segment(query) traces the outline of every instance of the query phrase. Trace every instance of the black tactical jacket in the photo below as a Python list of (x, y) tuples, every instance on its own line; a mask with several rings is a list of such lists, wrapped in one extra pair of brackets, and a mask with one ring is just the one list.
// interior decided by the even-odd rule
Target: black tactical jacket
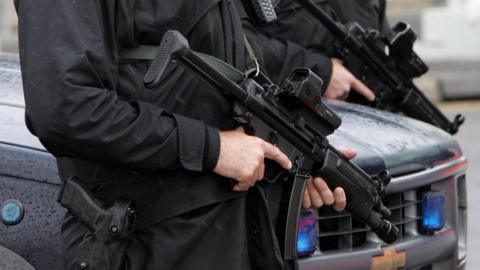
[(63, 178), (76, 175), (89, 184), (101, 200), (108, 205), (121, 196), (137, 201), (138, 225), (142, 227), (204, 205), (244, 195), (231, 190), (231, 181), (211, 172), (217, 161), (219, 152), (219, 131), (236, 128), (232, 119), (230, 102), (195, 76), (176, 65), (170, 65), (158, 87), (154, 89), (145, 88), (142, 81), (149, 65), (149, 61), (122, 62), (117, 53), (123, 49), (143, 45), (158, 45), (163, 33), (169, 29), (177, 29), (188, 38), (193, 49), (223, 59), (240, 69), (244, 67), (245, 52), (242, 29), (234, 7), (225, 0), (84, 0), (74, 1), (40, 0), (16, 0), (19, 19), (20, 55), (26, 103), (26, 120), (31, 132), (38, 136), (47, 149), (59, 158), (60, 172)]
[[(135, 200), (138, 211), (138, 229), (205, 205), (245, 195), (232, 190), (232, 181), (211, 172), (217, 161), (219, 153), (219, 130), (229, 130), (237, 127), (231, 115), (231, 103), (214, 89), (183, 68), (173, 64), (169, 66), (158, 87), (154, 89), (146, 89), (142, 82), (150, 61), (133, 61), (125, 63), (119, 59), (118, 52), (125, 48), (131, 48), (141, 45), (158, 45), (163, 33), (169, 29), (177, 29), (188, 38), (192, 49), (215, 56), (241, 69), (245, 66), (245, 48), (242, 27), (233, 0), (90, 0), (72, 1), (42, 0), (16, 0), (19, 24), (20, 54), (26, 104), (26, 121), (31, 132), (38, 136), (47, 149), (59, 158), (59, 168), (62, 179), (75, 175), (82, 179), (92, 188), (99, 199), (108, 205), (120, 197)], [(284, 62), (285, 70), (293, 68)]]
[[(311, 68), (324, 79), (324, 89), (328, 84), (331, 74), (331, 65), (330, 57), (334, 57), (333, 46), (334, 38), (327, 29), (295, 0), (272, 0), (275, 5), (278, 18), (276, 21), (266, 24), (256, 23), (257, 33), (261, 32), (264, 35), (268, 36), (272, 39), (282, 40), (291, 47), (304, 46), (310, 53), (298, 56), (300, 62), (305, 59), (306, 66)], [(385, 15), (385, 0), (314, 0), (315, 3), (333, 17), (343, 23), (356, 21), (364, 27), (376, 29), (386, 32), (389, 27)], [(277, 72), (281, 66), (275, 65), (279, 60), (267, 52), (272, 50), (272, 44), (261, 43), (258, 46), (265, 56), (266, 67), (271, 65), (270, 72)], [(315, 61), (317, 65), (308, 64)], [(251, 23), (256, 24), (251, 19)], [(270, 59), (266, 58), (270, 55)]]

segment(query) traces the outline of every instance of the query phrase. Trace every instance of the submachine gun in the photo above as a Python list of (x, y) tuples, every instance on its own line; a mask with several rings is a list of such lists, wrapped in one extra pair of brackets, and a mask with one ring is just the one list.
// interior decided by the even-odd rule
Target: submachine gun
[[(392, 111), (400, 111), (409, 116), (436, 126), (453, 135), (458, 131), (459, 126), (463, 124), (465, 120), (464, 116), (458, 114), (452, 123), (422, 92), (413, 82), (413, 78), (421, 76), (428, 71), (428, 67), (413, 50), (413, 45), (417, 37), (411, 26), (400, 21), (392, 30), (392, 37), (388, 38), (376, 30), (364, 28), (356, 22), (345, 24), (335, 21), (311, 0), (297, 0), (302, 5), (332, 33), (335, 38), (335, 52), (343, 61), (346, 68), (372, 90), (376, 94), (376, 99), (371, 105), (375, 107)], [(358, 101), (358, 97), (353, 101)]]
[[(386, 219), (391, 215), (389, 209), (384, 206), (381, 199), (385, 186), (391, 178), (385, 170), (375, 180), (330, 145), (326, 138), (341, 124), (341, 119), (322, 101), (320, 92), (322, 80), (307, 69), (296, 69), (281, 87), (272, 84), (261, 86), (255, 81), (224, 62), (211, 56), (191, 51), (188, 42), (178, 31), (169, 30), (164, 35), (151, 66), (144, 79), (146, 87), (152, 87), (158, 83), (167, 65), (172, 61), (179, 62), (204, 79), (230, 100), (234, 100), (236, 114), (248, 122), (249, 127), (253, 134), (276, 145), (292, 160), (294, 165), (290, 173), (292, 181), (284, 181), (289, 191), (287, 218), (286, 216), (282, 242), (285, 260), (297, 259), (296, 246), (298, 221), (300, 213), (304, 190), (308, 177), (313, 174), (324, 177), (331, 187), (343, 187), (347, 196), (347, 210), (360, 221), (366, 223), (384, 242), (391, 243), (398, 239), (399, 229)], [(233, 81), (236, 72), (239, 76)]]

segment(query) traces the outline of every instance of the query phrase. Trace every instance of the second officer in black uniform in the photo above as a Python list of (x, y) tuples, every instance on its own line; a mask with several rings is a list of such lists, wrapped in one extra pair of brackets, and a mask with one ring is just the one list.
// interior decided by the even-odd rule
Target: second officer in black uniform
[[(251, 8), (242, 13), (242, 20), (247, 34), (252, 41), (254, 47), (263, 57), (263, 62), (269, 72), (273, 74), (279, 74), (281, 79), (288, 75), (282, 69), (284, 61), (293, 61), (299, 66), (309, 67), (324, 79), (324, 96), (335, 99), (346, 99), (352, 89), (370, 100), (375, 98), (374, 93), (343, 66), (342, 62), (334, 52), (334, 45), (335, 39), (322, 23), (315, 18), (296, 0), (263, 0), (269, 1), (274, 5), (277, 17), (275, 21), (267, 22), (257, 19)], [(344, 24), (350, 22), (357, 22), (364, 27), (377, 30), (388, 35), (389, 27), (385, 14), (386, 4), (385, 0), (313, 0), (317, 5), (333, 18)], [(246, 7), (252, 6), (251, 2), (260, 0), (242, 0)], [(292, 51), (299, 52), (292, 55)]]

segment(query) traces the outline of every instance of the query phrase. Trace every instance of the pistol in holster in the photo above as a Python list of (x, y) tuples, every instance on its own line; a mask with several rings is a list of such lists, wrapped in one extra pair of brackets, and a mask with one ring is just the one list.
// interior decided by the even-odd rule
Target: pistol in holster
[(122, 199), (116, 200), (113, 206), (106, 208), (102, 204), (89, 189), (76, 177), (71, 177), (63, 183), (59, 194), (58, 201), (62, 206), (69, 210), (74, 217), (85, 225), (89, 231), (83, 238), (82, 242), (78, 245), (77, 260), (78, 269), (87, 270), (102, 269), (117, 269), (121, 267), (128, 239), (134, 228), (136, 214), (133, 201)]

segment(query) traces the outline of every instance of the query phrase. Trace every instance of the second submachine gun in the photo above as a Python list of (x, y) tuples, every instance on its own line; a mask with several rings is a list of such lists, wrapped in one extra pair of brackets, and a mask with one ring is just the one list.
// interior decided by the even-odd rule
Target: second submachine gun
[(334, 20), (311, 0), (298, 0), (312, 16), (319, 20), (332, 34), (335, 38), (335, 53), (342, 59), (344, 64), (349, 71), (371, 89), (376, 94), (376, 100), (371, 104), (375, 107), (392, 111), (400, 111), (409, 116), (436, 126), (452, 134), (456, 133), (466, 119), (461, 115), (457, 115), (452, 122), (433, 104), (413, 82), (413, 78), (421, 76), (428, 71), (428, 67), (413, 50), (413, 45), (416, 39), (416, 34), (408, 24), (401, 22), (392, 28), (392, 37), (387, 37), (375, 29), (366, 29), (356, 22), (344, 24)]
[(304, 191), (307, 180), (310, 175), (322, 176), (331, 187), (343, 187), (347, 196), (347, 209), (354, 217), (368, 225), (384, 242), (391, 243), (398, 239), (399, 229), (388, 220), (391, 211), (382, 204), (384, 188), (390, 178), (388, 172), (381, 173), (374, 179), (330, 145), (326, 137), (339, 127), (341, 120), (322, 100), (320, 91), (322, 80), (308, 69), (297, 69), (280, 87), (273, 84), (261, 86), (255, 80), (246, 77), (227, 64), (213, 57), (192, 51), (189, 47), (188, 41), (177, 31), (170, 30), (165, 33), (149, 70), (143, 80), (147, 86), (153, 86), (160, 81), (161, 76), (169, 62), (176, 61), (202, 77), (224, 95), (236, 103), (235, 108), (237, 115), (247, 122), (254, 135), (274, 144), (292, 160), (294, 165), (290, 172), (289, 180), (284, 182), (289, 197), (284, 210), (287, 214), (284, 223), (282, 244), (285, 260), (293, 260), (298, 257), (296, 251), (297, 229)]

